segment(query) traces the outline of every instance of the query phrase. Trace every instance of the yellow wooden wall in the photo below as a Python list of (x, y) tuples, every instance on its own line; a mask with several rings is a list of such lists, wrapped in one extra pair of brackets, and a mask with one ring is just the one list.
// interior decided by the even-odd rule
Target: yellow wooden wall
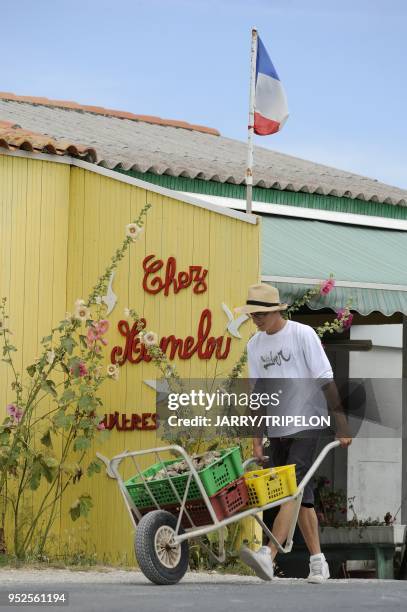
[[(22, 358), (26, 365), (37, 354), (40, 337), (48, 334), (52, 323), (59, 321), (67, 310), (72, 312), (76, 298), (85, 298), (123, 239), (126, 224), (135, 219), (146, 202), (152, 203), (141, 240), (134, 243), (117, 271), (113, 286), (119, 301), (109, 317), (107, 364), (112, 346), (125, 343), (116, 328), (125, 307), (133, 307), (148, 320), (147, 327), (160, 335), (195, 336), (201, 311), (208, 306), (212, 310), (213, 320), (211, 335), (223, 335), (227, 320), (221, 308), (221, 301), (233, 308), (245, 299), (247, 286), (259, 279), (259, 226), (251, 224), (170, 198), (87, 170), (56, 163), (0, 155), (1, 244), (0, 295), (9, 295), (16, 344), (23, 347)], [(103, 473), (90, 480), (84, 478), (68, 492), (61, 509), (59, 553), (63, 555), (80, 551), (88, 555), (94, 554), (101, 561), (134, 563), (132, 529), (116, 484)], [(190, 287), (168, 297), (148, 295), (142, 288), (142, 262), (145, 255), (154, 254), (165, 261), (170, 255), (176, 257), (178, 270), (185, 270), (191, 264), (201, 265), (209, 270), (207, 278), (208, 291), (196, 296)], [(155, 378), (156, 370), (152, 364), (126, 364), (120, 370), (119, 382), (107, 381), (103, 396), (106, 412), (154, 412), (154, 392), (141, 381)], [(199, 360), (196, 355), (188, 361), (175, 361), (181, 376), (202, 378), (229, 371), (243, 349), (252, 326), (247, 322), (241, 329), (243, 340), (233, 339), (231, 353), (227, 361)], [(93, 448), (90, 458), (97, 450), (109, 457), (126, 449), (147, 448), (156, 444), (156, 432), (118, 432), (114, 430), (108, 441)], [(73, 524), (68, 514), (69, 505), (84, 491), (93, 496), (94, 507), (88, 520), (81, 519)], [(5, 406), (5, 368), (1, 367), (0, 399)]]

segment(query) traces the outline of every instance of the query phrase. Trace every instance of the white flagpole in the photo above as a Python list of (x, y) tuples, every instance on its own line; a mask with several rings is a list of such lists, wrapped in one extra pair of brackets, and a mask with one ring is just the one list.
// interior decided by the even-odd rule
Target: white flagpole
[(252, 197), (253, 175), (253, 146), (254, 124), (254, 112), (255, 90), (256, 65), (257, 53), (257, 31), (254, 27), (252, 30), (251, 45), (251, 61), (250, 82), (249, 105), (248, 141), (247, 169), (246, 172), (246, 213), (250, 214), (252, 211)]

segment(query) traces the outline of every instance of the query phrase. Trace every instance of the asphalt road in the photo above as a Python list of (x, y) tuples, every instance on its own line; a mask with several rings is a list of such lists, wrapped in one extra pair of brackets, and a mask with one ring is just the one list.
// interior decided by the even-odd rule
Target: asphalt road
[[(105, 612), (180, 612), (192, 610), (196, 612), (288, 611), (315, 612), (322, 610), (331, 612), (364, 610), (386, 612), (407, 610), (407, 581), (347, 580), (331, 580), (323, 585), (311, 585), (302, 580), (281, 579), (266, 583), (251, 577), (246, 577), (197, 574), (189, 574), (184, 581), (175, 586), (156, 586), (148, 583), (142, 575), (130, 572), (112, 572), (103, 574), (94, 582), (87, 572), (71, 572), (67, 580), (60, 581), (61, 575), (46, 576), (47, 571), (35, 576), (30, 576), (30, 580), (11, 579), (0, 572), (0, 598), (3, 603), (5, 592), (66, 592), (69, 597), (69, 604), (57, 607), (47, 605), (35, 606), (35, 610), (47, 609), (52, 611)], [(32, 606), (8, 606), (8, 609), (21, 610)]]

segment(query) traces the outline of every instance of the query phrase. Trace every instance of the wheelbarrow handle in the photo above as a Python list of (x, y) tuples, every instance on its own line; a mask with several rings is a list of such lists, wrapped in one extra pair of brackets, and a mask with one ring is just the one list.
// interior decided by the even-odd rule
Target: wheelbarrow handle
[[(329, 443), (324, 447), (319, 455), (316, 460), (317, 464), (314, 471), (315, 471), (325, 457), (331, 449), (338, 447), (340, 444), (339, 440), (336, 440), (330, 443)], [(247, 471), (247, 467), (253, 463), (258, 465), (262, 465), (256, 457), (252, 457), (243, 462), (243, 467), (244, 471)]]

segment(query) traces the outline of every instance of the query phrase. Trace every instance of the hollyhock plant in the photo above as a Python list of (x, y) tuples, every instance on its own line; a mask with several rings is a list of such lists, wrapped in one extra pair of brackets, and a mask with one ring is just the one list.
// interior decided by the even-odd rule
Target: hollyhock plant
[[(129, 249), (135, 236), (139, 235), (150, 204), (145, 204), (134, 221), (136, 227), (113, 253), (107, 266), (87, 297), (77, 299), (70, 312), (66, 312), (59, 324), (40, 340), (41, 346), (39, 356), (19, 373), (14, 362), (16, 347), (12, 342), (12, 331), (8, 329), (7, 297), (0, 298), (0, 341), (3, 360), (11, 369), (11, 387), (12, 395), (6, 404), (6, 417), (0, 425), (0, 497), (3, 503), (3, 516), (14, 515), (6, 527), (11, 529), (7, 536), (11, 554), (18, 559), (43, 557), (55, 522), (59, 521), (61, 502), (67, 487), (72, 487), (84, 476), (88, 477), (101, 471), (100, 461), (94, 457), (93, 439), (103, 440), (107, 433), (103, 415), (97, 413), (103, 403), (98, 391), (107, 378), (117, 379), (119, 374), (118, 365), (111, 365), (106, 376), (101, 353), (107, 343), (105, 336), (109, 328), (107, 317), (103, 314), (102, 297), (108, 295), (110, 279)], [(82, 493), (69, 509), (72, 520), (87, 516), (92, 506), (90, 494)], [(26, 499), (34, 499), (27, 514)], [(13, 513), (8, 506), (9, 502), (13, 507)]]
[(320, 291), (320, 295), (328, 295), (332, 290), (335, 286), (335, 281), (331, 276), (330, 278), (324, 281), (321, 285)]

